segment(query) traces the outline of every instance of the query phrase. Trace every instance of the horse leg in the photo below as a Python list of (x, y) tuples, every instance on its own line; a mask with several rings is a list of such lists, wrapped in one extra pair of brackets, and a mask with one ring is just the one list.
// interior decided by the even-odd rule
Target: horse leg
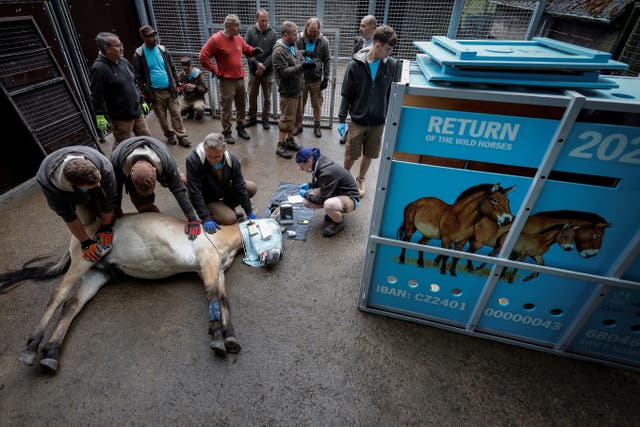
[(399, 257), (398, 260), (399, 264), (405, 264), (405, 260), (406, 248), (401, 248), (401, 252)]
[[(418, 251), (418, 256), (417, 263), (418, 267), (423, 268), (424, 266), (424, 255), (423, 251)], [(420, 244), (426, 244), (428, 243), (430, 239), (424, 236), (417, 242)]]
[(73, 320), (86, 304), (90, 300), (94, 297), (100, 288), (109, 280), (109, 276), (102, 271), (90, 270), (82, 277), (82, 282), (73, 296), (64, 303), (62, 311), (56, 327), (48, 341), (43, 347), (44, 358), (40, 361), (41, 370), (46, 373), (53, 374), (57, 373), (58, 363), (58, 356), (65, 336)]
[(45, 331), (54, 314), (60, 305), (64, 303), (69, 298), (74, 286), (79, 280), (85, 272), (91, 268), (92, 264), (84, 259), (72, 257), (71, 264), (61, 283), (54, 289), (50, 297), (41, 319), (33, 333), (29, 337), (26, 345), (18, 358), (22, 362), (28, 365), (33, 365), (40, 344), (44, 337)]
[(218, 356), (226, 356), (227, 352), (236, 353), (240, 351), (241, 347), (234, 335), (233, 330), (230, 324), (229, 302), (224, 289), (224, 273), (220, 270), (219, 260), (215, 262), (210, 262), (202, 268), (201, 272), (204, 282), (209, 304), (209, 332), (212, 336), (212, 340), (210, 346)]
[[(537, 272), (533, 272), (522, 281), (525, 282), (526, 282), (531, 280), (539, 276), (539, 273)], [(541, 255), (533, 257), (532, 257), (536, 262), (539, 265), (544, 265), (544, 261)]]
[[(457, 267), (457, 263), (459, 262), (460, 258), (454, 257), (452, 259), (452, 264), (449, 271), (451, 276), (453, 277), (457, 277), (456, 269)], [(455, 244), (454, 248), (459, 251), (461, 250), (464, 245), (465, 241), (463, 241), (456, 244)]]
[(225, 279), (225, 275), (221, 271), (219, 279), (219, 290), (221, 306), (222, 328), (222, 332), (224, 339), (224, 344), (227, 352), (232, 354), (239, 353), (241, 349), (241, 346), (235, 335), (231, 320), (230, 306), (228, 298), (226, 294)]

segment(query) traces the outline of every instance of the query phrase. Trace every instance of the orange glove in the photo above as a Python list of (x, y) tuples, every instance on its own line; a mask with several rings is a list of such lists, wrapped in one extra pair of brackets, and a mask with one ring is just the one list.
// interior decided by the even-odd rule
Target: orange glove
[(101, 246), (106, 247), (111, 246), (113, 239), (112, 224), (107, 224), (105, 225), (101, 225), (94, 236), (94, 240), (98, 242)]
[(91, 262), (95, 262), (99, 260), (102, 256), (104, 249), (100, 244), (91, 239), (87, 239), (81, 243), (82, 250), (84, 259)]

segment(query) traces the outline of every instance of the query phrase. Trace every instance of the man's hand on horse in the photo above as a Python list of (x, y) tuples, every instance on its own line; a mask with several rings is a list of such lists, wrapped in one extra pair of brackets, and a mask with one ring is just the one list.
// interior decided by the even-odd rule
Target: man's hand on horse
[(218, 224), (214, 221), (212, 220), (208, 220), (210, 221), (206, 221), (202, 224), (205, 230), (208, 234), (213, 234), (220, 228)]
[(189, 235), (188, 236), (189, 240), (194, 240), (198, 237), (197, 236), (201, 234), (201, 225), (199, 222), (195, 221), (189, 221), (185, 226), (184, 232)]
[(105, 252), (105, 248), (101, 245), (92, 239), (88, 239), (81, 242), (81, 246), (84, 259), (90, 262), (95, 262), (99, 260)]
[(102, 224), (98, 229), (93, 239), (102, 246), (105, 247), (110, 247), (112, 243), (113, 239), (113, 233), (111, 224)]

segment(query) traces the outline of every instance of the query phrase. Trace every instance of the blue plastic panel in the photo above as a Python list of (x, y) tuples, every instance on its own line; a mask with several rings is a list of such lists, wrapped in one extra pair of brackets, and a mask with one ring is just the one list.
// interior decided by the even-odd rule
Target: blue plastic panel
[(637, 257), (627, 269), (627, 270), (623, 275), (622, 277), (623, 279), (635, 281), (640, 283), (640, 257)]
[[(493, 334), (529, 338), (550, 345), (558, 341), (588, 299), (596, 285), (559, 277), (542, 274), (529, 282), (523, 282), (523, 278), (532, 273), (519, 269), (516, 274), (517, 278), (512, 285), (504, 280), (500, 280), (497, 284), (492, 295), (483, 310), (483, 314), (478, 323), (477, 330)], [(513, 271), (509, 269), (505, 274), (510, 275)]]
[(435, 156), (530, 167), (538, 167), (559, 123), (555, 120), (445, 110), (411, 107), (402, 107), (396, 147), (397, 152), (425, 154)]
[(606, 297), (576, 337), (569, 347), (569, 351), (612, 360), (625, 360), (636, 366), (640, 366), (640, 290), (618, 289), (614, 288), (610, 290)]
[(431, 43), (414, 41), (415, 46), (435, 59), (439, 63), (447, 65), (466, 66), (535, 68), (558, 69), (596, 69), (625, 70), (629, 67), (623, 63), (610, 60), (611, 54), (593, 50), (547, 38), (535, 38), (529, 41), (489, 40), (452, 40), (442, 36), (434, 36)]
[(473, 83), (503, 85), (559, 88), (615, 89), (619, 86), (613, 80), (601, 77), (594, 79), (585, 79), (581, 76), (576, 77), (569, 75), (552, 74), (516, 73), (499, 72), (495, 71), (479, 72), (453, 73), (450, 71), (449, 66), (442, 66), (433, 61), (426, 55), (417, 55), (417, 63), (419, 67), (429, 81), (457, 83)]
[[(464, 280), (446, 275), (441, 275), (437, 269), (429, 267), (419, 268), (416, 263), (414, 255), (406, 260), (405, 264), (398, 264), (398, 258), (401, 248), (379, 245), (375, 257), (375, 265), (369, 288), (368, 306), (392, 311), (405, 314), (413, 313), (419, 317), (463, 327), (469, 319), (486, 280), (486, 274), (466, 275)], [(433, 255), (426, 255), (428, 265), (432, 264)]]

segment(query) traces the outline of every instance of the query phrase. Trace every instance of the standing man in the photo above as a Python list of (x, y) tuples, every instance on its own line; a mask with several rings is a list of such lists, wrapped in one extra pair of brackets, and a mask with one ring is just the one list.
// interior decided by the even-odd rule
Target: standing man
[(114, 138), (113, 149), (123, 140), (134, 135), (151, 135), (143, 114), (149, 113), (149, 108), (136, 85), (132, 66), (123, 56), (123, 45), (117, 35), (107, 32), (100, 32), (95, 39), (99, 49), (99, 53), (90, 70), (91, 99), (96, 118), (97, 127), (103, 132), (108, 131), (110, 119)]
[(328, 86), (330, 71), (330, 49), (328, 40), (320, 31), (321, 24), (319, 18), (309, 18), (306, 23), (303, 32), (298, 39), (296, 45), (297, 49), (303, 52), (306, 61), (314, 63), (315, 67), (304, 72), (304, 81), (302, 109), (297, 114), (293, 136), (302, 133), (302, 124), (303, 112), (308, 98), (310, 95), (313, 113), (314, 123), (314, 135), (318, 138), (322, 136), (320, 128), (320, 119), (323, 100), (322, 93)]
[(189, 235), (189, 239), (194, 240), (200, 233), (200, 226), (175, 161), (166, 146), (158, 140), (152, 137), (135, 137), (123, 141), (111, 155), (111, 162), (113, 166), (116, 179), (116, 210), (120, 212), (124, 186), (138, 212), (159, 212), (158, 206), (154, 205), (156, 181), (168, 188), (172, 192), (188, 221), (185, 227), (185, 233)]
[(373, 35), (375, 31), (377, 26), (377, 22), (375, 17), (371, 15), (368, 15), (362, 18), (360, 25), (359, 30), (360, 35), (355, 37), (354, 42), (354, 46), (353, 53), (354, 57), (361, 49), (366, 48), (370, 48), (373, 43)]
[(348, 113), (351, 117), (345, 150), (344, 169), (350, 170), (356, 160), (362, 155), (357, 180), (358, 188), (361, 198), (365, 193), (365, 178), (372, 159), (379, 157), (381, 146), (381, 141), (387, 110), (387, 106), (392, 82), (400, 80), (401, 74), (401, 62), (389, 56), (398, 39), (396, 33), (391, 27), (383, 25), (377, 28), (374, 33), (372, 48), (360, 50), (349, 64), (346, 70), (341, 91), (342, 98), (339, 113), (338, 133), (342, 137), (347, 132), (346, 119)]
[[(97, 261), (110, 249), (113, 237), (112, 228), (113, 213), (116, 199), (116, 182), (112, 165), (106, 157), (93, 148), (82, 146), (73, 146), (59, 149), (46, 157), (40, 166), (36, 178), (44, 193), (49, 207), (63, 219), (72, 235), (80, 242), (84, 259), (91, 262)], [(101, 225), (94, 236), (90, 237), (84, 226), (92, 224), (96, 218), (100, 218)]]
[(188, 190), (191, 201), (207, 233), (215, 233), (219, 224), (226, 225), (235, 224), (237, 220), (235, 209), (239, 204), (250, 219), (256, 219), (250, 199), (257, 193), (257, 186), (255, 182), (245, 180), (242, 174), (240, 160), (226, 149), (225, 137), (220, 133), (211, 133), (190, 153), (186, 160)]
[[(178, 93), (176, 85), (177, 79), (176, 71), (171, 57), (164, 46), (157, 44), (157, 33), (151, 26), (145, 25), (138, 30), (143, 41), (142, 45), (136, 49), (133, 58), (136, 80), (137, 84), (145, 98), (151, 102), (152, 106), (168, 144), (173, 145), (179, 142), (180, 146), (191, 147), (190, 142), (180, 114), (178, 99)], [(169, 127), (167, 120), (167, 109), (171, 117), (172, 128)]]
[(252, 46), (261, 48), (263, 52), (259, 55), (248, 59), (249, 70), (250, 74), (249, 85), (249, 108), (247, 126), (251, 126), (257, 123), (257, 100), (260, 87), (262, 88), (262, 125), (264, 129), (270, 129), (269, 119), (269, 115), (271, 108), (271, 98), (273, 69), (272, 66), (272, 51), (277, 40), (277, 36), (275, 32), (269, 25), (269, 16), (267, 10), (263, 9), (259, 9), (256, 15), (256, 25), (248, 28), (245, 38), (246, 43)]
[[(226, 143), (235, 144), (231, 128), (231, 118), (232, 106), (235, 101), (236, 113), (236, 128), (238, 136), (249, 141), (250, 137), (244, 127), (244, 122), (246, 106), (246, 92), (244, 84), (244, 78), (245, 72), (242, 63), (242, 54), (248, 57), (254, 57), (263, 53), (260, 47), (253, 48), (247, 44), (239, 34), (240, 28), (240, 22), (237, 15), (229, 14), (224, 21), (224, 30), (218, 32), (210, 37), (200, 51), (199, 60), (202, 65), (220, 79), (221, 102), (222, 114), (221, 120)], [(216, 64), (212, 63), (211, 59), (215, 59)]]
[(323, 237), (331, 237), (344, 229), (344, 214), (352, 211), (360, 204), (360, 198), (356, 182), (350, 173), (332, 160), (321, 154), (318, 148), (303, 147), (297, 152), (295, 160), (300, 169), (312, 174), (312, 182), (300, 185), (299, 190), (300, 196), (304, 198), (303, 205), (309, 208), (316, 209), (325, 208), (325, 220), (327, 224), (323, 230)]
[(178, 76), (179, 82), (182, 86), (183, 94), (183, 98), (180, 102), (180, 111), (181, 115), (187, 115), (187, 118), (193, 118), (195, 113), (195, 120), (201, 120), (203, 116), (205, 107), (204, 99), (204, 95), (208, 90), (208, 86), (204, 74), (197, 68), (192, 65), (190, 57), (182, 57), (180, 61), (182, 69)]
[(298, 114), (302, 109), (302, 98), (304, 83), (303, 71), (315, 69), (315, 63), (305, 61), (301, 53), (294, 47), (298, 36), (296, 23), (284, 21), (281, 28), (281, 38), (276, 44), (273, 51), (272, 62), (280, 96), (280, 114), (278, 140), (276, 154), (286, 159), (290, 159), (292, 155), (288, 150), (298, 151), (300, 147), (293, 137), (294, 123)]

